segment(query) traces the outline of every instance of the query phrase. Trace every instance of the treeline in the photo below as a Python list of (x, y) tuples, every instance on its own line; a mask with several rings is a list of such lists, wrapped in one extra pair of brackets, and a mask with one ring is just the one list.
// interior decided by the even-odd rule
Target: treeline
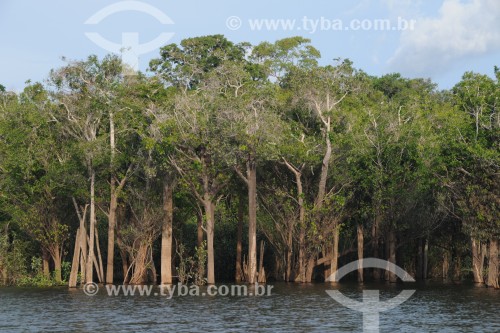
[[(495, 77), (469, 72), (450, 90), (440, 91), (430, 80), (402, 78), (398, 73), (375, 78), (356, 68), (349, 60), (335, 59), (331, 65), (319, 66), (320, 53), (305, 38), (295, 37), (258, 45), (236, 44), (219, 35), (186, 39), (162, 48), (147, 74), (127, 75), (119, 58), (112, 56), (70, 62), (51, 72), (46, 83), (29, 83), (20, 95), (0, 88), (0, 277), (2, 284), (67, 283), (71, 286), (92, 281), (107, 283), (212, 283), (223, 280), (251, 283), (270, 279), (299, 282), (322, 281), (342, 265), (358, 258), (377, 257), (396, 263), (419, 279), (434, 278), (457, 281), (469, 279), (498, 288), (500, 223), (500, 71), (495, 67)], [(358, 270), (356, 279), (384, 279), (395, 283), (396, 277), (380, 270)]]

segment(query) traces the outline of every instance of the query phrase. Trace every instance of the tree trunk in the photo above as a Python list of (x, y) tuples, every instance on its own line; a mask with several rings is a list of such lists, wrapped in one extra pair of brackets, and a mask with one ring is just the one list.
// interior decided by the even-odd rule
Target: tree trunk
[(109, 211), (108, 218), (108, 237), (107, 256), (106, 279), (106, 284), (113, 284), (114, 276), (114, 258), (115, 238), (116, 220), (116, 216), (117, 202), (118, 200), (115, 187), (115, 180), (113, 174), (110, 181), (110, 188), (111, 194)]
[(95, 241), (97, 253), (98, 265), (97, 270), (99, 283), (101, 283), (105, 282), (105, 278), (103, 269), (103, 263), (100, 248), (100, 243), (98, 235), (98, 231), (96, 227), (95, 231), (95, 235), (96, 239)]
[(287, 232), (286, 249), (286, 259), (285, 257), (286, 264), (285, 279), (286, 283), (291, 281), (292, 267), (293, 243), (293, 223), (291, 219), (290, 219)]
[(214, 262), (214, 232), (215, 206), (209, 193), (205, 193), (204, 198), (204, 203), (205, 215), (207, 223), (206, 227), (207, 233), (207, 279), (207, 283), (211, 285), (215, 283)]
[(257, 222), (256, 217), (257, 205), (256, 174), (256, 162), (251, 156), (247, 164), (248, 197), (249, 202), (248, 211), (248, 239), (249, 243), (248, 260), (249, 269), (248, 276), (248, 283), (254, 284), (256, 278), (257, 268), (257, 259), (256, 236), (256, 226)]
[(306, 230), (305, 229), (305, 225), (301, 224), (300, 226), (299, 237), (299, 246), (298, 263), (299, 267), (298, 268), (298, 272), (297, 276), (295, 280), (297, 282), (305, 282), (305, 234)]
[(62, 272), (61, 255), (60, 246), (55, 244), (53, 253), (52, 258), (54, 262), (54, 276), (55, 280), (58, 284), (62, 282)]
[[(395, 232), (391, 227), (391, 229), (388, 234), (388, 261), (391, 263), (396, 264), (396, 236)], [(389, 282), (394, 283), (398, 282), (397, 281), (397, 275), (394, 273), (389, 271), (388, 278)]]
[[(338, 268), (339, 245), (339, 234), (340, 230), (338, 224), (338, 222), (336, 222), (333, 235), (333, 252), (331, 261), (330, 266), (330, 274), (333, 274), (337, 272)], [(333, 278), (329, 280), (331, 281), (329, 282), (335, 283), (339, 281), (335, 278)]]
[(42, 269), (44, 277), (49, 278), (50, 278), (50, 274), (49, 263), (50, 255), (48, 251), (44, 248), (42, 248)]
[(420, 280), (421, 279), (423, 279), (423, 242), (422, 238), (420, 238), (418, 239), (417, 248), (417, 254), (416, 273), (416, 278)]
[(494, 288), (499, 288), (499, 248), (498, 249), (499, 243), (498, 239), (490, 239), (489, 246), (488, 270), (487, 286)]
[(363, 225), (359, 223), (357, 226), (357, 238), (358, 258), (358, 281), (359, 283), (363, 283), (364, 279), (363, 272), (363, 267), (364, 247), (364, 230)]
[(315, 263), (316, 260), (313, 258), (309, 258), (306, 265), (305, 275), (305, 279), (302, 281), (300, 282), (304, 282), (308, 283), (312, 282), (313, 275), (314, 271)]
[[(299, 265), (298, 270), (298, 277), (294, 278), (296, 282), (304, 282), (305, 270), (305, 260), (304, 256), (305, 248), (305, 213), (303, 189), (301, 174), (302, 166), (301, 169), (296, 168), (285, 159), (284, 160), (285, 164), (289, 170), (294, 173), (297, 187), (297, 200), (299, 208), (299, 226), (300, 230), (299, 235), (299, 256), (298, 261)], [(291, 281), (293, 250), (293, 237), (294, 227), (293, 220), (290, 219), (288, 229), (287, 238), (286, 271), (285, 278), (286, 282)]]
[(329, 125), (330, 120), (328, 118), (328, 122), (325, 133), (326, 150), (323, 158), (319, 184), (318, 185), (318, 193), (316, 199), (315, 205), (318, 209), (321, 207), (325, 196), (326, 190), (327, 176), (328, 178), (329, 163), (331, 158), (332, 150), (329, 134), (330, 130), (330, 123)]
[(144, 240), (139, 243), (134, 260), (133, 270), (132, 274), (130, 278), (130, 284), (141, 285), (145, 284), (147, 281), (147, 265), (149, 258), (148, 252), (149, 244)]
[(124, 284), (128, 283), (127, 277), (127, 273), (129, 269), (128, 258), (125, 246), (123, 242), (120, 230), (122, 222), (125, 218), (124, 206), (120, 205), (117, 209), (117, 215), (116, 234), (116, 241), (119, 251), (122, 264), (123, 280)]
[(260, 257), (259, 262), (259, 267), (257, 277), (258, 275), (257, 282), (260, 283), (266, 283), (266, 275), (265, 270), (263, 265), (264, 261), (264, 251), (265, 245), (264, 241), (261, 241), (260, 246), (260, 254), (259, 252)]
[(172, 284), (172, 249), (173, 203), (173, 185), (171, 179), (166, 179), (164, 186), (163, 196), (164, 214), (165, 214), (162, 229), (161, 256), (161, 285), (168, 285)]
[(78, 268), (80, 260), (81, 249), (80, 238), (81, 240), (80, 234), (81, 230), (82, 229), (78, 228), (76, 233), (74, 250), (71, 268), (71, 271), (68, 286), (69, 284), (69, 288), (73, 288), (76, 287), (77, 283)]
[(424, 238), (423, 261), (423, 278), (425, 281), (428, 277), (428, 253), (429, 243), (427, 237), (425, 240)]
[(484, 283), (483, 273), (484, 261), (484, 253), (482, 250), (482, 246), (481, 242), (474, 238), (471, 238), (472, 258), (472, 265), (473, 277), (474, 283), (480, 285)]
[(201, 212), (200, 211), (197, 215), (197, 246), (198, 248), (202, 247), (203, 242), (204, 238), (203, 223), (203, 213)]
[[(372, 249), (372, 256), (375, 258), (379, 258), (379, 227), (381, 219), (381, 215), (377, 212), (377, 213), (374, 219), (371, 232), (372, 239), (371, 243)], [(373, 274), (373, 279), (376, 281), (381, 279), (380, 269), (374, 268), (373, 267), (372, 276)]]
[(239, 198), (238, 207), (238, 216), (237, 235), (236, 258), (236, 266), (235, 279), (236, 283), (240, 283), (242, 280), (242, 240), (243, 224), (244, 208), (243, 195), (240, 194)]
[(448, 280), (449, 276), (450, 263), (449, 260), (449, 254), (447, 250), (446, 249), (443, 255), (442, 275), (443, 280), (446, 281)]
[(118, 194), (116, 190), (116, 183), (114, 171), (115, 148), (115, 134), (114, 127), (113, 114), (111, 111), (109, 115), (110, 133), (110, 147), (111, 151), (110, 172), (110, 203), (108, 217), (108, 242), (106, 276), (106, 284), (113, 284), (114, 276), (114, 256), (115, 240), (116, 218), (116, 213), (118, 198)]
[(89, 230), (90, 228), (90, 233), (88, 247), (88, 258), (86, 264), (86, 280), (85, 278), (86, 283), (93, 283), (93, 263), (95, 259), (94, 250), (95, 246), (94, 241), (95, 243), (95, 226), (96, 222), (95, 211), (95, 172), (91, 166), (90, 175), (90, 225)]
[(84, 215), (80, 225), (80, 242), (81, 246), (80, 261), (80, 265), (81, 279), (80, 283), (82, 284), (85, 282), (86, 276), (86, 263), (88, 258), (87, 255), (88, 251), (87, 240), (88, 235), (87, 234), (87, 230), (85, 226), (85, 215)]

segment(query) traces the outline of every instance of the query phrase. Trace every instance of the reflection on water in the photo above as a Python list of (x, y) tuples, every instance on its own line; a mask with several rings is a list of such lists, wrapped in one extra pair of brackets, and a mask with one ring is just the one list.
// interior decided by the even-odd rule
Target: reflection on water
[(94, 297), (85, 296), (81, 289), (54, 288), (50, 289), (0, 288), (0, 332), (187, 332), (362, 332), (362, 315), (338, 304), (326, 294), (325, 290), (336, 288), (349, 297), (361, 300), (363, 289), (380, 289), (381, 299), (393, 298), (403, 289), (418, 289), (409, 300), (393, 310), (380, 314), (380, 332), (500, 332), (500, 291), (470, 286), (441, 285), (366, 285), (362, 287), (352, 284), (342, 284), (337, 287), (321, 284), (303, 285), (276, 283), (271, 297), (175, 297), (171, 300), (164, 297), (141, 297), (107, 296), (103, 291)]

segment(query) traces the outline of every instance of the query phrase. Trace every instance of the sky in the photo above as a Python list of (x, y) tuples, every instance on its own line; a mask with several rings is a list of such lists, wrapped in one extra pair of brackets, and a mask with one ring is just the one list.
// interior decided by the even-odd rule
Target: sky
[(255, 44), (265, 41), (273, 42), (284, 37), (299, 36), (309, 38), (322, 55), (321, 64), (332, 64), (336, 58), (347, 58), (353, 61), (355, 67), (376, 76), (397, 72), (408, 78), (422, 77), (431, 79), (442, 89), (451, 88), (467, 70), (493, 75), (493, 67), (500, 64), (500, 0), (364, 0), (360, 1), (298, 0), (279, 1), (275, 0), (230, 1), (158, 0), (128, 1), (110, 0), (0, 0), (0, 84), (13, 91), (22, 91), (27, 80), (44, 82), (51, 69), (65, 65), (62, 59), (81, 60), (92, 54), (102, 57), (111, 52), (121, 53), (125, 61), (145, 72), (150, 59), (158, 57), (160, 45), (179, 43), (182, 39), (213, 34), (222, 34), (235, 43), (246, 41)]

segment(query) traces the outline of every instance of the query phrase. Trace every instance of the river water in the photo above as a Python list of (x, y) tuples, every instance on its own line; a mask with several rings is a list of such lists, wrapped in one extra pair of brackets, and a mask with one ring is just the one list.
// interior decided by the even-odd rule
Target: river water
[(0, 332), (176, 332), (363, 332), (363, 318), (361, 313), (342, 306), (330, 297), (325, 290), (336, 289), (348, 297), (362, 301), (363, 290), (379, 290), (381, 301), (394, 297), (405, 288), (417, 290), (410, 299), (393, 309), (379, 314), (380, 332), (500, 332), (500, 291), (464, 285), (425, 285), (405, 284), (391, 285), (377, 284), (360, 286), (347, 283), (334, 287), (323, 284), (302, 285), (275, 283), (270, 296), (251, 297), (211, 296), (175, 296), (171, 299), (160, 296), (108, 296), (103, 286), (96, 296), (91, 297), (84, 294), (82, 289), (55, 288), (45, 289), (17, 288), (0, 288)]

